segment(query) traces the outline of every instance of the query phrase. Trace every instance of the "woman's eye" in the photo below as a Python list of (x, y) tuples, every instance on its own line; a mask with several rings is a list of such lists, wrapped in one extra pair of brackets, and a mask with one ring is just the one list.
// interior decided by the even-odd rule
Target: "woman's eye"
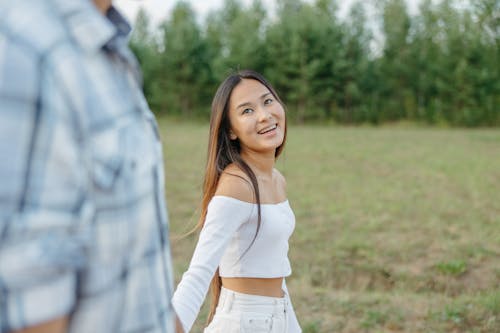
[(242, 111), (242, 115), (243, 114), (251, 113), (253, 110), (249, 108), (245, 109)]
[(266, 105), (267, 105), (273, 102), (273, 99), (269, 98), (265, 100), (264, 103)]

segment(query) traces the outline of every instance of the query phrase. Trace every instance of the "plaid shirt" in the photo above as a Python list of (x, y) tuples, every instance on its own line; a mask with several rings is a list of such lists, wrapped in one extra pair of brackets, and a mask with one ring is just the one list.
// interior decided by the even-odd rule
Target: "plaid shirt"
[(173, 290), (172, 269), (164, 188), (162, 151), (156, 123), (141, 92), (139, 72), (136, 61), (126, 44), (130, 28), (113, 6), (105, 16), (98, 12), (91, 0), (0, 0), (0, 333), (32, 325), (63, 316), (69, 316), (69, 332), (174, 332), (174, 319), (171, 298)]

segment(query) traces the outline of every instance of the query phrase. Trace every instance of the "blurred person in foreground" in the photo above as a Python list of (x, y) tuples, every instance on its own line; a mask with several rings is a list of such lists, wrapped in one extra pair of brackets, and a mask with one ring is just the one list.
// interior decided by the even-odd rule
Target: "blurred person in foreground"
[(130, 26), (108, 0), (30, 0), (20, 1), (0, 0), (0, 332), (175, 332), (175, 314), (170, 300), (173, 292), (172, 266), (168, 234), (168, 221), (165, 201), (162, 151), (156, 123), (142, 93), (140, 72), (136, 60), (127, 45)]

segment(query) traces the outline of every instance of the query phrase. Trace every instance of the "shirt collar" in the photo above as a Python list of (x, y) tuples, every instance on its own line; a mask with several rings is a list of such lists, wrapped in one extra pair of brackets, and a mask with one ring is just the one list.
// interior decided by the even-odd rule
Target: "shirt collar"
[(66, 23), (68, 30), (78, 45), (84, 50), (90, 52), (95, 52), (105, 47), (109, 49), (119, 49), (121, 45), (127, 43), (127, 38), (131, 31), (131, 27), (124, 17), (112, 6), (108, 11), (105, 16), (101, 14), (91, 0), (52, 0), (53, 3), (60, 15)]

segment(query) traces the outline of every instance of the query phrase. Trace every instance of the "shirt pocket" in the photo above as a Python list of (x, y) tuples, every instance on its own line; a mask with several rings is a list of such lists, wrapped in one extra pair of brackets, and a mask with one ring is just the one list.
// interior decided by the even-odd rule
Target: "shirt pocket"
[(108, 191), (112, 189), (122, 170), (124, 161), (124, 157), (119, 140), (119, 135), (115, 132), (113, 128), (108, 128), (97, 133), (93, 133), (90, 142), (91, 168), (91, 174), (94, 185), (98, 190), (104, 191)]
[(114, 194), (117, 198), (132, 195), (140, 195), (154, 190), (153, 181), (155, 169), (162, 165), (161, 147), (159, 139), (153, 124), (142, 115), (133, 113), (121, 117), (110, 123), (108, 127), (92, 133), (90, 141), (91, 167), (92, 178), (96, 192), (107, 195)]

